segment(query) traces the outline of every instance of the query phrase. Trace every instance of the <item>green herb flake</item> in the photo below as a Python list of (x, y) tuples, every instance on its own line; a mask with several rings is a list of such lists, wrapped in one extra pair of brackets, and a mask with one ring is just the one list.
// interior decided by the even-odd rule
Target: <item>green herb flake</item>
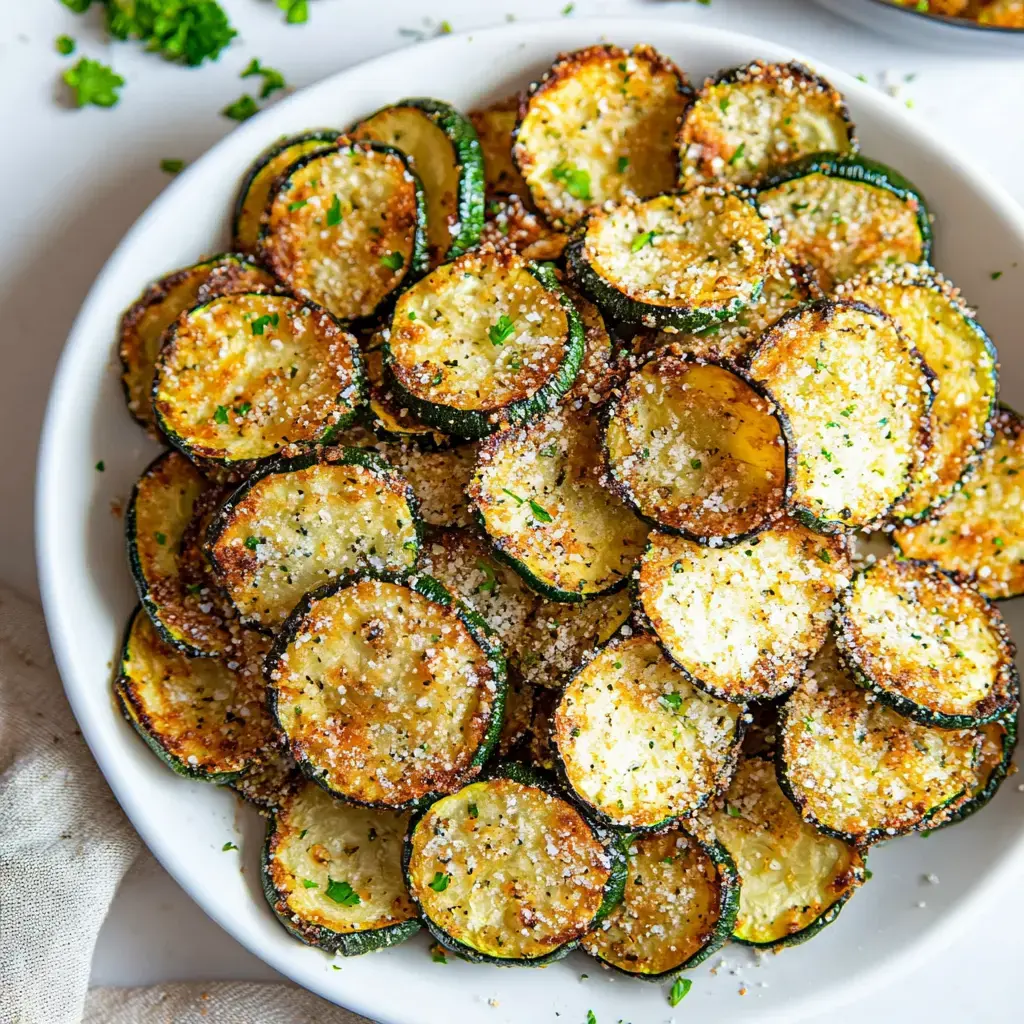
[(308, 878), (304, 878), (302, 881), (304, 888), (319, 888), (319, 884)]
[(586, 1024), (597, 1024), (596, 1017), (593, 1011), (588, 1009), (587, 1013)]
[(829, 553), (826, 549), (819, 549), (817, 553), (817, 557), (826, 564), (831, 564), (831, 557)]
[(470, 817), (474, 819), (478, 818), (479, 813), (477, 805), (474, 803), (470, 803), (468, 806), (468, 812)]
[(331, 204), (328, 209), (326, 217), (326, 222), (327, 226), (338, 226), (342, 221), (340, 198), (336, 192), (333, 196)]
[(631, 252), (636, 253), (652, 243), (656, 233), (652, 230), (643, 233), (635, 237), (631, 244)]
[(253, 76), (259, 76), (262, 80), (262, 85), (259, 98), (265, 99), (277, 91), (285, 88), (286, 84), (283, 74), (275, 69), (263, 66), (257, 58), (253, 58), (250, 63), (240, 75), (242, 79)]
[(55, 41), (55, 48), (57, 52), (64, 56), (68, 56), (72, 54), (77, 46), (74, 39), (67, 35), (59, 35)]
[(309, 19), (308, 0), (276, 0), (277, 7), (285, 13), (285, 22), (288, 24), (305, 24)]
[(567, 17), (571, 15), (575, 8), (575, 3), (569, 2), (563, 7), (560, 12), (563, 17)]
[(125, 85), (125, 80), (108, 66), (94, 60), (83, 57), (73, 66), (63, 73), (62, 79), (74, 92), (76, 106), (80, 108), (87, 105), (109, 108), (116, 105), (120, 100), (119, 89)]
[(145, 43), (148, 51), (160, 53), (165, 59), (195, 67), (208, 59), (215, 59), (237, 34), (221, 6), (214, 0), (106, 0), (107, 27), (111, 35), (120, 40), (137, 39)]
[(522, 505), (526, 503), (526, 499), (520, 497), (509, 490), (505, 488), (502, 488), (502, 492), (513, 498), (517, 502), (517, 507)]
[(1004, 272), (1001, 271), (995, 271), (990, 274), (991, 280), (995, 281), (1001, 278)]
[(173, 158), (165, 158), (160, 161), (159, 167), (161, 171), (170, 175), (175, 175), (179, 173), (185, 168), (186, 164), (184, 160)]
[(731, 166), (736, 164), (742, 158), (745, 151), (745, 143), (741, 142), (729, 159), (727, 163)]
[(350, 907), (358, 905), (363, 901), (347, 881), (334, 880), (328, 876), (328, 885), (325, 893), (328, 898), (341, 905)]
[(405, 258), (401, 252), (393, 251), (379, 257), (381, 265), (394, 272), (401, 270), (405, 263)]
[(247, 120), (258, 112), (258, 106), (254, 98), (248, 94), (244, 94), (229, 105), (222, 109), (221, 114), (229, 119), (241, 122)]
[(556, 442), (551, 442), (551, 443), (540, 448), (538, 454), (543, 457), (552, 458), (556, 456), (558, 452), (558, 448)]
[(165, 534), (161, 532), (154, 532), (154, 538), (158, 545), (162, 546), (166, 545), (167, 538)]
[(225, 852), (233, 850), (238, 850), (237, 845), (230, 841), (224, 843), (222, 847), (222, 852)]
[(255, 551), (261, 542), (260, 538), (251, 535), (246, 538), (244, 542), (244, 547), (251, 551)]
[(272, 314), (267, 314), (259, 316), (250, 322), (251, 331), (254, 336), (262, 336), (266, 327), (269, 326), (276, 328), (279, 324), (279, 314), (276, 313)]
[(529, 499), (529, 505), (535, 519), (542, 523), (551, 523), (553, 520), (551, 515), (538, 503), (533, 499)]
[(692, 986), (692, 980), (688, 978), (677, 978), (673, 984), (668, 996), (668, 1001), (671, 1006), (675, 1007), (689, 992)]
[(295, 212), (303, 208), (308, 205), (308, 200), (303, 199), (295, 201), (289, 204), (288, 208), (289, 212)]
[(440, 872), (436, 872), (433, 878), (429, 884), (429, 887), (436, 892), (442, 892), (446, 890), (451, 880), (451, 876), (445, 873)]
[(443, 948), (436, 946), (431, 949), (432, 961), (436, 963), (447, 964), (448, 962)]
[(102, 459), (95, 464), (95, 470), (98, 472), (105, 472), (105, 463)]
[(690, 458), (690, 467), (695, 470), (698, 470), (702, 468), (702, 461), (698, 458)]
[(552, 178), (563, 185), (571, 197), (584, 201), (591, 200), (590, 185), (591, 185), (589, 172), (584, 169), (578, 169), (567, 165), (563, 162), (552, 169), (551, 174)]
[(222, 405), (218, 405), (215, 410), (213, 417), (214, 422), (218, 424), (224, 425), (229, 422), (228, 415), (228, 408)]
[(617, 170), (620, 175), (627, 170), (630, 162), (628, 157), (620, 156), (617, 161)]
[(493, 346), (502, 346), (515, 331), (515, 325), (513, 320), (505, 314), (501, 314), (497, 322), (489, 327), (488, 332), (488, 337)]
[(485, 575), (485, 581), (475, 588), (475, 592), (494, 593), (497, 583), (496, 576), (492, 567), (482, 559), (478, 559), (475, 566)]
[(659, 694), (659, 702), (664, 706), (674, 711), (680, 711), (682, 704), (682, 696), (677, 692)]

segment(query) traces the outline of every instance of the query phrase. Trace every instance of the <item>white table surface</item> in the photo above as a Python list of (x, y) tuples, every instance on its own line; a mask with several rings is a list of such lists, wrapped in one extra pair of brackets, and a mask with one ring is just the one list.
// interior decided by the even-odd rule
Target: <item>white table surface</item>
[[(195, 159), (233, 126), (217, 112), (253, 84), (236, 77), (253, 55), (282, 70), (291, 86), (302, 86), (369, 57), (412, 43), (406, 30), (430, 32), (444, 19), (458, 32), (517, 18), (559, 18), (564, 0), (383, 0), (371, 5), (345, 0), (313, 0), (308, 26), (286, 27), (271, 0), (223, 0), (241, 34), (218, 63), (193, 71), (168, 65), (129, 45), (105, 43), (96, 13), (76, 18), (55, 0), (5, 1), (0, 22), (0, 137), (6, 140), (0, 175), (0, 337), (4, 356), (0, 378), (0, 435), (8, 440), (0, 476), (0, 577), (28, 594), (35, 591), (31, 516), (36, 443), (50, 378), (71, 322), (95, 275), (128, 227), (167, 183), (160, 158)], [(577, 0), (572, 16), (625, 14), (686, 19), (779, 40), (885, 88), (992, 174), (1024, 204), (1024, 59), (961, 57), (895, 45), (834, 18), (805, 0), (715, 0), (711, 3)], [(185, 979), (272, 979), (278, 976), (214, 925), (147, 854), (123, 885), (99, 939), (92, 973), (96, 984), (136, 984)], [(900, 1021), (1010, 1021), (1024, 1018), (1016, 978), (1022, 963), (1019, 922), (1024, 916), (1024, 863), (1019, 888), (996, 897), (944, 953), (895, 984), (829, 1015), (833, 1024)], [(69, 110), (58, 77), (68, 62), (56, 53), (52, 41), (63, 32), (78, 39), (79, 52), (111, 63), (127, 80), (121, 104), (114, 110)]]

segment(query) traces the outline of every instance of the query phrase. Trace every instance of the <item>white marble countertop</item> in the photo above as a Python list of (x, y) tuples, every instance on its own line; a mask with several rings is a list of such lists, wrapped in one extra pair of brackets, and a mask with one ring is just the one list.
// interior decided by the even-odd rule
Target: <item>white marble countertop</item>
[[(0, 168), (0, 328), (5, 362), (0, 381), (0, 436), (7, 438), (0, 509), (0, 577), (28, 594), (35, 591), (31, 520), (36, 441), (52, 370), (75, 313), (98, 271), (123, 234), (169, 180), (158, 168), (161, 158), (195, 159), (233, 126), (217, 112), (245, 90), (237, 75), (253, 54), (283, 71), (290, 85), (301, 86), (374, 55), (411, 43), (414, 31), (429, 34), (444, 20), (458, 32), (518, 18), (562, 17), (563, 0), (433, 0), (387, 0), (370, 8), (347, 0), (312, 0), (310, 26), (288, 28), (271, 0), (222, 0), (242, 35), (217, 63), (193, 72), (170, 66), (132, 46), (106, 43), (94, 14), (78, 19), (55, 0), (5, 4), (0, 26), (0, 129), (8, 147)], [(714, 0), (709, 4), (631, 0), (577, 0), (571, 16), (623, 14), (691, 20), (782, 41), (886, 89), (1024, 201), (1024, 47), (1020, 60), (911, 50), (840, 21), (805, 0)], [(277, 976), (214, 925), (147, 854), (127, 880), (100, 935), (93, 972), (97, 984), (134, 984), (183, 979), (269, 979)], [(1022, 964), (1018, 922), (1024, 918), (1024, 885), (979, 908), (971, 927), (941, 955), (896, 983), (830, 1015), (833, 1024), (874, 1021), (1004, 1021), (1021, 1018), (1015, 974)], [(64, 32), (78, 39), (80, 53), (110, 62), (129, 81), (117, 109), (74, 111), (63, 105), (59, 75), (67, 63), (55, 51), (54, 38)]]

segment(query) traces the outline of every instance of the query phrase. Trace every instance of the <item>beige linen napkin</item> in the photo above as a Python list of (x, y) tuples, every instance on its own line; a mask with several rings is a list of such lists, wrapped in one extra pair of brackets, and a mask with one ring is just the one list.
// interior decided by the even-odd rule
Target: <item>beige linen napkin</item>
[(86, 993), (95, 939), (120, 881), (142, 848), (140, 840), (114, 800), (77, 729), (52, 660), (40, 609), (0, 586), (0, 1024), (220, 1024), (369, 1024), (363, 1019), (290, 985), (249, 983), (173, 984), (134, 989), (99, 989)]

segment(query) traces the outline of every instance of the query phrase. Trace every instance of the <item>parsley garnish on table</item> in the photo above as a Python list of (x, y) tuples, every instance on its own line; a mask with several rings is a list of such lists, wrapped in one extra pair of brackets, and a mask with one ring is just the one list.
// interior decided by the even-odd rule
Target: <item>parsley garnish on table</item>
[(63, 74), (63, 80), (74, 92), (76, 106), (81, 107), (91, 105), (108, 108), (117, 104), (120, 98), (119, 91), (126, 81), (108, 66), (92, 59), (83, 57)]

